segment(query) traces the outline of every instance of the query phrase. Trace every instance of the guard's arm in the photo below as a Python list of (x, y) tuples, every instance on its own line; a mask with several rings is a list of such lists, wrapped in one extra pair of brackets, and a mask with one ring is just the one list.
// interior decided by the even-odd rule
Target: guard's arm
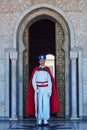
[(48, 72), (48, 96), (51, 96), (52, 92), (52, 83), (51, 78)]
[(36, 79), (37, 75), (37, 71), (36, 71), (33, 76), (32, 80), (32, 84), (35, 92), (38, 92), (37, 88)]

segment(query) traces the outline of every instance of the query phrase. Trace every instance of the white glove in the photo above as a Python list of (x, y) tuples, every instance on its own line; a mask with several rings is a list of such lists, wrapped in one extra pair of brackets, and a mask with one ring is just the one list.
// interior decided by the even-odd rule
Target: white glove
[(36, 88), (35, 93), (39, 93), (39, 90), (37, 89)]
[(51, 92), (48, 92), (48, 97), (52, 96), (51, 95)]

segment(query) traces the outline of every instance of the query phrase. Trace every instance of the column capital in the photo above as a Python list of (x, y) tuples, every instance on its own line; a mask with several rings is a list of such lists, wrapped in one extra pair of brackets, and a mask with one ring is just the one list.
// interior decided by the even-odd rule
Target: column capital
[(18, 56), (18, 52), (14, 51), (15, 52), (10, 52), (10, 59), (12, 59), (17, 60)]
[(74, 58), (76, 59), (78, 56), (78, 52), (76, 51), (70, 51), (70, 57), (71, 59)]

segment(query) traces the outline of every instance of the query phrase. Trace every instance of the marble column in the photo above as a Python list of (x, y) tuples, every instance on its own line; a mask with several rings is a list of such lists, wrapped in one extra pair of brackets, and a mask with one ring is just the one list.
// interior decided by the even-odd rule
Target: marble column
[(11, 66), (11, 71), (12, 69), (11, 76), (11, 119), (13, 120), (17, 119), (17, 94), (16, 90), (17, 92), (16, 83), (16, 66), (17, 56), (17, 52), (10, 52)]
[(77, 119), (77, 79), (76, 74), (77, 76), (76, 67), (76, 60), (78, 56), (78, 53), (76, 51), (72, 51), (70, 52), (71, 64), (71, 86), (72, 84), (71, 89), (71, 94), (72, 104), (71, 102), (72, 109), (71, 107), (72, 110), (71, 115), (71, 119)]
[(5, 74), (6, 78), (5, 76), (6, 81), (5, 85), (6, 83), (6, 85), (5, 89), (6, 87), (5, 92), (6, 93), (5, 96), (6, 100), (5, 98), (6, 104), (6, 116), (9, 120), (9, 83), (10, 85), (9, 80), (10, 82), (9, 77), (9, 52), (7, 48), (5, 51)]
[(83, 89), (82, 85), (83, 87), (82, 80), (82, 50), (80, 49), (78, 53), (79, 53), (78, 64), (78, 77), (79, 83), (78, 81), (79, 89), (79, 118), (82, 119), (83, 117)]

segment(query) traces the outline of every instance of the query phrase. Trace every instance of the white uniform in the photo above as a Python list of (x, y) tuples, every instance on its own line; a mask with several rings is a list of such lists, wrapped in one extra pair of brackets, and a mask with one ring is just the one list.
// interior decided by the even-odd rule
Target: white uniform
[(38, 119), (41, 120), (48, 120), (50, 117), (50, 107), (49, 102), (50, 104), (49, 100), (50, 102), (50, 98), (52, 91), (52, 85), (51, 78), (48, 72), (46, 71), (42, 71), (40, 70), (35, 72), (33, 77), (32, 82), (35, 92), (39, 93), (38, 94)]

